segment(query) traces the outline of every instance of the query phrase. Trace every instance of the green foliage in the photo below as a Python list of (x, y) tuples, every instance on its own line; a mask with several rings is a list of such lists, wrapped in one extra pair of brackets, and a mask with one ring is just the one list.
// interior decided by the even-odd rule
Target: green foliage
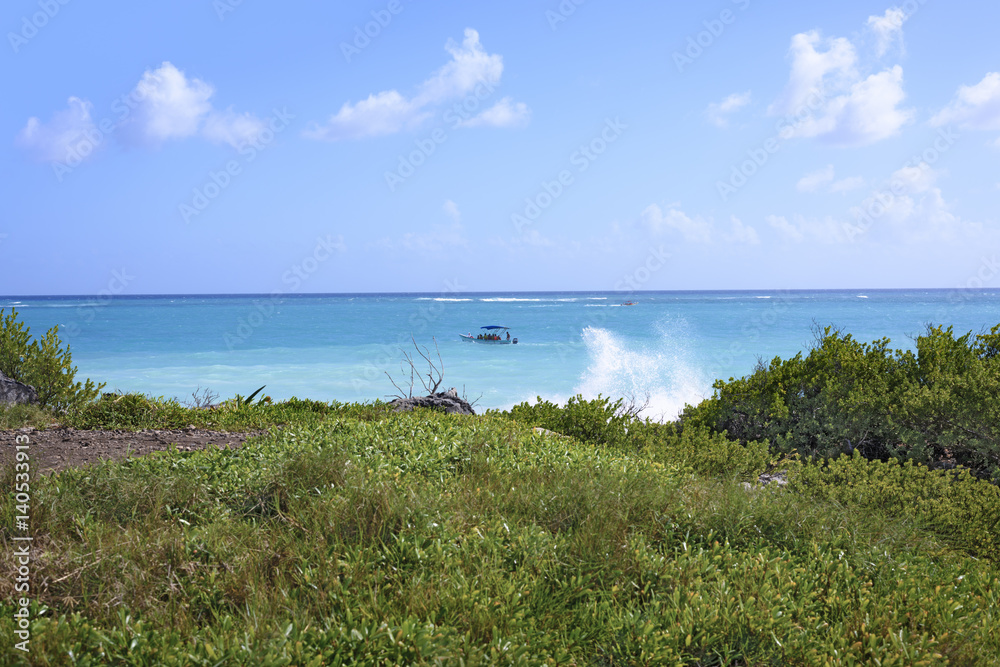
[[(267, 386), (265, 385), (252, 392), (248, 397), (244, 397), (238, 394), (232, 399), (238, 407), (241, 407), (254, 404), (252, 402), (254, 398)], [(262, 404), (272, 402), (269, 396), (263, 396), (258, 400), (258, 404)]]
[(15, 429), (25, 427), (32, 427), (41, 429), (51, 425), (54, 421), (53, 414), (33, 404), (19, 404), (17, 405), (0, 405), (0, 430)]
[(887, 516), (912, 518), (970, 554), (1000, 561), (1000, 488), (984, 480), (975, 479), (967, 470), (952, 471), (932, 470), (909, 459), (902, 464), (894, 461), (865, 460), (857, 451), (853, 457), (842, 456), (822, 466), (812, 465), (794, 468), (790, 486), (794, 491)]
[(766, 440), (776, 452), (826, 458), (856, 450), (871, 459), (898, 458), (945, 465), (965, 465), (980, 475), (994, 475), (1000, 482), (1000, 403), (995, 398), (1000, 392), (1000, 324), (988, 334), (954, 336), (951, 328), (932, 327), (916, 340), (916, 351), (890, 351), (888, 338), (865, 344), (827, 328), (810, 354), (763, 363), (749, 376), (714, 383), (714, 396), (695, 407), (686, 407), (681, 423), (706, 426), (742, 441)]
[(231, 399), (209, 408), (186, 407), (175, 400), (134, 394), (117, 394), (105, 393), (101, 398), (66, 416), (64, 420), (70, 426), (83, 429), (116, 429), (131, 430), (154, 429), (177, 429), (189, 426), (227, 431), (245, 431), (292, 423), (306, 424), (318, 422), (328, 417), (340, 415), (369, 420), (378, 419), (387, 412), (386, 404), (377, 401), (369, 404), (352, 404), (330, 403), (292, 398), (287, 401), (275, 403), (263, 398), (257, 401)]
[(563, 407), (537, 397), (537, 403), (533, 405), (527, 402), (513, 406), (508, 413), (512, 419), (527, 425), (542, 427), (580, 440), (588, 443), (615, 446), (624, 446), (629, 442), (628, 427), (633, 420), (623, 413), (623, 398), (611, 403), (610, 398), (602, 397), (588, 401), (583, 399), (582, 395), (577, 395), (570, 398)]
[(564, 407), (539, 398), (534, 406), (526, 402), (513, 406), (507, 414), (512, 419), (529, 426), (538, 426), (591, 444), (634, 453), (651, 460), (682, 465), (691, 472), (702, 475), (734, 477), (744, 480), (756, 479), (770, 461), (767, 443), (754, 441), (743, 444), (727, 438), (725, 433), (715, 433), (705, 427), (696, 425), (685, 429), (677, 429), (674, 424), (662, 424), (636, 418), (621, 398), (615, 401), (602, 397), (588, 401), (578, 395), (570, 398)]
[[(302, 419), (233, 450), (174, 451), (67, 471), (32, 482), (32, 510), (33, 576), (47, 584), (32, 591), (31, 654), (7, 653), (10, 664), (128, 664), (164, 665), (709, 664), (989, 664), (1000, 652), (1000, 583), (995, 565), (951, 551), (953, 535), (926, 532), (914, 521), (812, 493), (811, 479), (797, 494), (770, 489), (748, 493), (731, 480), (692, 477), (685, 461), (727, 443), (703, 429), (656, 426), (617, 448), (538, 433), (498, 413), (472, 419), (431, 412), (388, 414), (373, 409), (296, 401), (290, 408)], [(12, 593), (16, 561), (0, 562), (0, 634), (14, 637)], [(8, 540), (17, 502), (13, 492), (0, 496), (0, 538)], [(0, 469), (0, 488), (13, 489), (14, 468)]]
[(754, 441), (742, 444), (727, 437), (725, 433), (716, 433), (705, 427), (695, 426), (679, 430), (672, 424), (651, 424), (643, 424), (643, 446), (639, 451), (643, 457), (666, 463), (677, 463), (699, 476), (710, 477), (725, 477), (748, 481), (756, 481), (760, 474), (766, 470), (773, 460), (766, 442)]
[(58, 326), (51, 327), (41, 339), (31, 340), (29, 329), (21, 322), (17, 321), (17, 312), (13, 309), (4, 317), (4, 310), (0, 308), (0, 371), (14, 380), (33, 386), (37, 392), (40, 406), (56, 412), (61, 412), (82, 407), (95, 399), (105, 384), (96, 385), (89, 379), (82, 383), (73, 381), (77, 370), (72, 364), (69, 344), (64, 349), (58, 335)]

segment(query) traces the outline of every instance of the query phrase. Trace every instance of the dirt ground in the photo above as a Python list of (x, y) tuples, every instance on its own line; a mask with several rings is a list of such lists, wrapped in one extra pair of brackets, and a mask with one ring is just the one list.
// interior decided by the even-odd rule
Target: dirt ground
[(0, 463), (14, 462), (16, 436), (27, 436), (32, 476), (44, 474), (72, 466), (82, 466), (105, 459), (121, 459), (167, 449), (174, 444), (181, 451), (191, 451), (211, 446), (234, 448), (240, 447), (247, 438), (260, 433), (231, 433), (197, 429), (128, 431), (120, 430), (80, 430), (69, 428), (50, 428), (43, 430), (25, 428), (14, 430), (0, 430)]

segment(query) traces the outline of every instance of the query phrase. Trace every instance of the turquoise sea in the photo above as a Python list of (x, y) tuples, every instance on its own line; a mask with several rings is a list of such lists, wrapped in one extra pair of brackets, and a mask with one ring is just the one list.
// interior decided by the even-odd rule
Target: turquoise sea
[[(814, 327), (832, 325), (865, 342), (888, 336), (896, 348), (909, 348), (928, 323), (952, 325), (956, 332), (982, 331), (1000, 323), (1000, 290), (883, 290), (676, 292), (611, 293), (605, 292), (291, 295), (0, 297), (0, 308), (15, 308), (36, 336), (58, 323), (81, 375), (107, 383), (107, 388), (189, 400), (196, 388), (209, 388), (223, 398), (250, 393), (262, 384), (275, 400), (296, 396), (322, 400), (363, 401), (389, 397), (396, 392), (386, 373), (406, 388), (411, 377), (400, 369), (402, 350), (413, 351), (412, 339), (433, 351), (436, 340), (444, 367), (444, 388), (455, 387), (483, 408), (500, 408), (537, 397), (563, 401), (574, 394), (649, 397), (648, 416), (671, 419), (686, 404), (710, 395), (713, 379), (748, 374), (759, 358), (788, 357), (812, 345)], [(459, 333), (476, 332), (483, 325), (508, 326), (518, 345), (490, 346), (461, 341)]]

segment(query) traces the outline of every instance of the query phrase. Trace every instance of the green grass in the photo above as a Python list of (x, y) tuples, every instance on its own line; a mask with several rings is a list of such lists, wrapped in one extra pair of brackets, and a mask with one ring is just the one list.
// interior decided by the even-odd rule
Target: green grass
[[(32, 482), (33, 618), (30, 656), (7, 652), (8, 664), (265, 665), (377, 665), (492, 664), (637, 665), (994, 664), (1000, 648), (1000, 568), (978, 541), (971, 546), (952, 525), (932, 522), (934, 492), (964, 512), (982, 502), (982, 494), (931, 483), (918, 516), (889, 500), (912, 492), (905, 480), (923, 470), (912, 465), (874, 501), (871, 478), (840, 474), (837, 482), (851, 500), (828, 491), (825, 468), (796, 477), (798, 488), (745, 490), (740, 483), (769, 463), (759, 452), (699, 431), (631, 425), (628, 437), (585, 429), (574, 439), (535, 434), (532, 420), (497, 413), (471, 418), (428, 412), (389, 415), (382, 406), (308, 405), (253, 406), (254, 416), (235, 412), (218, 423), (285, 423), (285, 427), (249, 441), (239, 450), (172, 451), (60, 473)], [(0, 507), (0, 534), (6, 555), (0, 580), (0, 633), (13, 637), (13, 493), (5, 492)], [(121, 424), (142, 410), (105, 407), (99, 417)], [(168, 424), (176, 408), (160, 404), (149, 419)], [(14, 469), (8, 466), (0, 476), (3, 489), (13, 489)]]
[(0, 406), (0, 428), (11, 429), (27, 426), (42, 428), (58, 424), (80, 429), (113, 429), (117, 430), (176, 429), (194, 426), (198, 428), (228, 431), (246, 431), (293, 423), (315, 423), (332, 416), (342, 416), (360, 419), (378, 419), (388, 411), (387, 405), (379, 401), (364, 404), (328, 403), (294, 398), (277, 403), (263, 402), (248, 403), (236, 397), (209, 408), (200, 408), (183, 405), (177, 400), (132, 393), (116, 394), (109, 393), (83, 407), (60, 413), (30, 405)]
[(0, 406), (0, 430), (15, 429), (25, 427), (44, 428), (54, 423), (55, 419), (51, 412), (34, 405), (4, 405)]

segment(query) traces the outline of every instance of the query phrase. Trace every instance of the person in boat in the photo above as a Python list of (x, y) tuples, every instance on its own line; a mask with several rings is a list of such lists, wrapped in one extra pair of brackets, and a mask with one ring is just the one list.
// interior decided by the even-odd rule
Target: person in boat
[(509, 334), (509, 330), (506, 335), (506, 339), (509, 341), (511, 337), (510, 332)]

